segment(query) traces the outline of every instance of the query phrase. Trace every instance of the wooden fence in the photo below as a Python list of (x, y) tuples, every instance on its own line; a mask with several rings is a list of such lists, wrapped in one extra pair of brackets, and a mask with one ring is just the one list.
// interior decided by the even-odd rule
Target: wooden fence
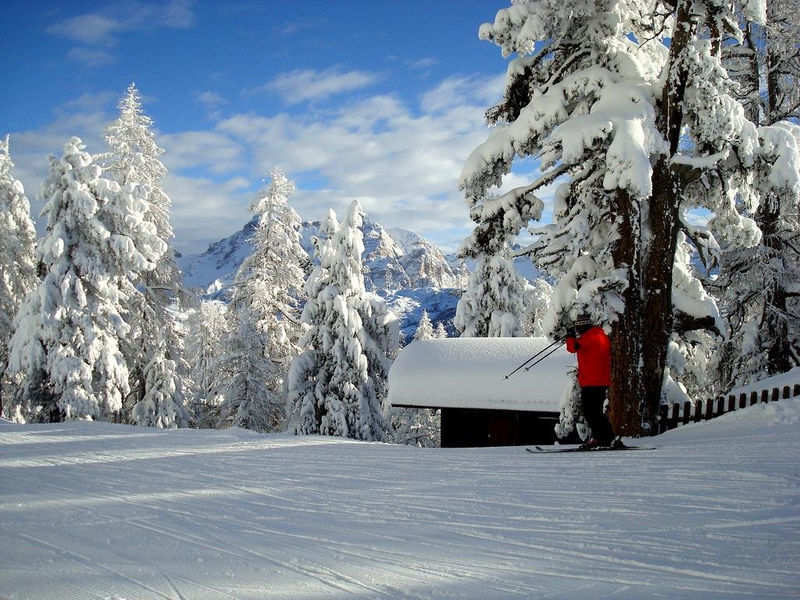
[(747, 407), (761, 402), (765, 403), (800, 396), (800, 384), (795, 384), (793, 388), (786, 386), (782, 388), (765, 389), (760, 392), (754, 391), (749, 394), (743, 393), (738, 396), (732, 395), (699, 402), (694, 404), (688, 401), (682, 404), (678, 403), (660, 406), (658, 425), (658, 434), (688, 423), (709, 420), (723, 414)]

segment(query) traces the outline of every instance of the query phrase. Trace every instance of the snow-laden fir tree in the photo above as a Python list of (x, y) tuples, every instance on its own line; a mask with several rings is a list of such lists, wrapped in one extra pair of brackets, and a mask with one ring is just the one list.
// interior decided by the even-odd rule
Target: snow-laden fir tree
[(186, 350), (188, 362), (190, 366), (189, 376), (190, 388), (188, 407), (192, 426), (198, 428), (214, 428), (219, 424), (220, 420), (222, 398), (218, 395), (215, 385), (221, 379), (219, 374), (221, 349), (224, 348), (229, 336), (228, 322), (226, 316), (228, 306), (218, 301), (201, 301), (199, 306), (190, 311), (187, 321), (188, 328)]
[[(153, 269), (130, 273), (138, 292), (128, 296), (125, 317), (131, 327), (129, 338), (123, 348), (130, 371), (131, 394), (126, 403), (131, 413), (122, 417), (141, 425), (165, 427), (187, 426), (187, 416), (184, 395), (186, 366), (183, 355), (183, 339), (172, 304), (180, 301), (184, 295), (180, 273), (170, 241), (174, 236), (170, 223), (171, 202), (162, 187), (167, 171), (160, 158), (164, 152), (155, 141), (151, 118), (143, 114), (139, 92), (132, 83), (119, 104), (119, 117), (107, 127), (105, 139), (111, 152), (105, 158), (108, 169), (121, 186), (134, 184), (142, 188), (145, 211), (142, 217), (155, 228), (156, 234), (164, 242), (164, 248)], [(175, 390), (167, 395), (164, 390)]]
[(363, 213), (359, 204), (354, 201), (340, 227), (334, 212), (330, 211), (320, 230), (322, 237), (315, 240), (315, 255), (319, 263), (306, 282), (307, 301), (301, 317), (307, 328), (301, 344), (305, 349), (292, 363), (289, 375), (289, 395), (290, 431), (300, 434), (318, 433), (367, 440), (387, 440), (390, 426), (385, 403), (385, 390), (391, 355), (396, 349), (399, 337), (397, 321), (380, 300), (368, 297), (365, 291), (361, 260), (364, 247), (360, 227), (363, 221)]
[(545, 336), (543, 325), (545, 316), (549, 311), (553, 288), (545, 279), (538, 277), (532, 282), (528, 284), (524, 293), (524, 297), (525, 311), (520, 320), (524, 335), (531, 337), (541, 337)]
[(423, 310), (422, 314), (419, 321), (418, 326), (413, 336), (413, 340), (423, 340), (432, 339), (434, 336), (434, 329), (427, 310)]
[(800, 126), (784, 121), (774, 125), (759, 127), (760, 145), (756, 160), (756, 171), (752, 183), (752, 192), (757, 203), (754, 215), (763, 233), (761, 243), (751, 249), (728, 249), (722, 253), (720, 275), (713, 288), (722, 299), (731, 336), (714, 355), (718, 385), (714, 391), (718, 394), (767, 376), (785, 372), (800, 364), (800, 303), (800, 218)]
[(745, 384), (765, 376), (785, 372), (800, 364), (799, 330), (800, 292), (800, 222), (798, 202), (800, 195), (800, 136), (796, 122), (800, 112), (800, 21), (797, 17), (800, 5), (796, 0), (773, 0), (766, 4), (765, 20), (754, 20), (745, 13), (740, 16), (741, 37), (737, 43), (726, 43), (722, 47), (726, 67), (738, 84), (735, 91), (752, 121), (760, 125), (758, 132), (760, 143), (755, 159), (755, 174), (749, 182), (750, 195), (743, 195), (742, 202), (763, 233), (760, 244), (750, 249), (722, 247), (721, 274), (713, 288), (722, 300), (730, 333), (729, 341), (713, 353), (717, 393), (727, 393), (732, 387)]
[(525, 311), (524, 298), (527, 282), (517, 271), (509, 255), (510, 251), (504, 243), (491, 255), (478, 251), (473, 245), (469, 237), (459, 252), (466, 256), (477, 256), (476, 266), (469, 278), (468, 286), (457, 305), (453, 324), (462, 337), (516, 337), (524, 334), (519, 320)]
[(290, 362), (299, 352), (298, 342), (301, 332), (298, 306), (303, 297), (304, 281), (304, 268), (310, 259), (300, 243), (301, 218), (288, 202), (295, 185), (277, 168), (270, 175), (270, 184), (260, 191), (250, 208), (258, 218), (251, 241), (253, 252), (242, 264), (235, 278), (233, 296), (229, 306), (230, 334), (219, 366), (217, 392), (223, 397), (222, 418), (225, 424), (261, 431), (277, 431), (284, 427), (286, 402), (284, 383)]
[(449, 337), (445, 326), (443, 322), (439, 321), (434, 331), (433, 337), (443, 339)]
[(130, 329), (122, 317), (124, 303), (134, 291), (128, 278), (130, 273), (153, 268), (164, 249), (152, 226), (141, 220), (143, 197), (141, 186), (127, 185), (122, 189), (116, 182), (101, 177), (101, 169), (79, 139), (72, 137), (65, 146), (62, 159), (51, 158), (50, 174), (42, 189), (46, 203), (42, 214), (47, 217), (47, 228), (38, 253), (46, 275), (33, 293), (28, 295), (20, 310), (10, 346), (10, 370), (27, 375), (17, 399), (25, 418), (40, 421), (59, 421), (65, 419), (118, 419), (124, 398), (129, 390), (127, 365), (120, 350), (120, 340), (126, 339)]
[[(395, 443), (423, 447), (437, 447), (441, 445), (441, 418), (439, 410), (422, 408), (405, 408), (393, 407), (391, 415), (392, 428), (393, 432), (392, 437)], [(427, 311), (424, 309), (417, 328), (412, 340), (426, 340), (433, 339), (437, 336)]]
[(9, 150), (9, 137), (7, 136), (0, 141), (0, 414), (5, 403), (3, 396), (6, 390), (5, 381), (5, 373), (8, 360), (8, 345), (14, 330), (13, 321), (26, 295), (35, 288), (38, 281), (36, 266), (36, 233), (30, 214), (30, 206), (21, 182), (12, 175), (11, 170), (13, 166)]
[[(715, 246), (714, 232), (722, 234), (732, 245), (751, 246), (760, 239), (756, 224), (741, 215), (735, 199), (745, 186), (759, 142), (756, 130), (730, 92), (733, 84), (721, 64), (720, 35), (737, 31), (735, 10), (754, 12), (760, 3), (720, 3), (713, 0), (573, 0), (546, 2), (519, 0), (480, 28), (480, 36), (499, 45), (505, 56), (516, 54), (508, 69), (504, 99), (486, 114), (495, 130), (468, 158), (460, 180), (477, 226), (471, 240), (475, 251), (484, 251), (510, 239), (543, 215), (544, 203), (535, 194), (547, 184), (559, 182), (553, 209), (554, 223), (535, 228), (530, 253), (539, 270), (552, 276), (556, 283), (545, 331), (559, 337), (577, 313), (587, 312), (611, 331), (612, 355), (611, 419), (618, 433), (638, 434), (652, 431), (665, 390), (668, 350), (672, 337), (719, 324), (717, 308), (708, 303), (691, 304), (698, 311), (685, 313), (673, 304), (673, 270), (681, 230), (695, 247), (704, 251)], [(492, 191), (517, 158), (536, 158), (541, 173), (535, 181), (495, 197)], [(685, 211), (701, 206), (716, 215), (709, 228), (690, 227)]]
[(672, 335), (668, 349), (668, 356), (664, 388), (669, 401), (682, 404), (687, 401), (695, 403), (713, 400), (715, 387), (708, 379), (709, 371), (708, 354), (722, 338), (716, 335), (726, 331), (725, 323), (716, 307), (716, 301), (706, 290), (702, 282), (698, 277), (692, 264), (692, 248), (684, 232), (679, 232), (677, 243), (672, 286), (673, 303), (678, 314), (703, 314), (714, 315), (714, 324), (707, 329), (689, 329), (684, 332), (676, 332)]
[(743, 105), (749, 119), (754, 123), (771, 125), (783, 120), (797, 120), (800, 116), (800, 48), (797, 43), (800, 38), (800, 20), (798, 16), (800, 5), (797, 0), (770, 0), (754, 11), (740, 11), (737, 16), (741, 34), (723, 43), (721, 49), (725, 67), (737, 84), (732, 93)]

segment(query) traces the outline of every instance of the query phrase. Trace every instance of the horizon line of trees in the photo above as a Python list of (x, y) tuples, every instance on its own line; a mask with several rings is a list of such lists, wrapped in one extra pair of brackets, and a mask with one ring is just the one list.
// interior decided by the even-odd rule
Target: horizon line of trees
[[(562, 335), (578, 313), (588, 313), (611, 332), (613, 373), (608, 408), (615, 430), (626, 436), (654, 433), (659, 403), (702, 399), (800, 364), (800, 95), (800, 52), (795, 0), (720, 3), (715, 0), (566, 1), (566, 5), (519, 0), (480, 28), (480, 36), (511, 56), (503, 100), (486, 112), (491, 134), (466, 160), (460, 181), (476, 226), (460, 251), (477, 262), (453, 322), (462, 336)], [(313, 260), (298, 246), (298, 217), (288, 204), (293, 184), (277, 169), (250, 208), (258, 217), (253, 254), (237, 272), (230, 308), (202, 303), (182, 322), (187, 300), (170, 244), (169, 200), (160, 188), (165, 169), (133, 85), (105, 136), (110, 152), (92, 157), (76, 137), (68, 142), (45, 183), (47, 232), (37, 247), (22, 186), (10, 176), (7, 137), (0, 156), (4, 208), (0, 225), (0, 263), (7, 292), (0, 300), (0, 357), (15, 416), (27, 419), (99, 418), (155, 426), (235, 426), (386, 440), (397, 430), (386, 405), (386, 375), (397, 346), (397, 319), (363, 290), (361, 208), (354, 202), (341, 224), (332, 210), (315, 243)], [(528, 157), (538, 161), (539, 178), (505, 193), (496, 191), (516, 160)], [(546, 279), (528, 283), (514, 270), (513, 257), (528, 256)], [(536, 194), (547, 185), (556, 186), (552, 223), (540, 224), (545, 204)], [(566, 393), (562, 429), (574, 421), (573, 394)], [(528, 232), (533, 242), (516, 251), (520, 234)], [(701, 225), (691, 215), (699, 209), (711, 217)]]
[(237, 271), (229, 304), (201, 301), (184, 288), (171, 243), (170, 200), (161, 187), (166, 169), (134, 83), (119, 103), (119, 118), (106, 127), (107, 153), (91, 155), (78, 137), (69, 139), (60, 158), (51, 157), (49, 175), (43, 186), (46, 233), (37, 241), (22, 183), (12, 177), (8, 135), (0, 144), (0, 394), (3, 415), (18, 421), (53, 422), (74, 419), (102, 420), (163, 428), (236, 426), (264, 432), (289, 431), (424, 445), (435, 444), (434, 415), (420, 420), (414, 411), (390, 411), (386, 401), (388, 369), (399, 342), (398, 321), (381, 300), (365, 292), (362, 269), (363, 237), (360, 229), (364, 214), (358, 202), (353, 202), (341, 224), (332, 210), (314, 243), (316, 256), (310, 258), (300, 244), (300, 217), (288, 203), (295, 185), (276, 167), (250, 207), (257, 220), (251, 240), (254, 250)]

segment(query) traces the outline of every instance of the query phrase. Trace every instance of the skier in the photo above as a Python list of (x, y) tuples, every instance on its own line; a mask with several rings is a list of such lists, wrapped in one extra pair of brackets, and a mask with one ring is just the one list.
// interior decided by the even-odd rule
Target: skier
[(567, 330), (566, 347), (569, 352), (577, 354), (578, 370), (578, 380), (581, 390), (581, 404), (584, 417), (591, 431), (591, 436), (582, 447), (589, 449), (597, 447), (611, 447), (618, 448), (623, 446), (621, 439), (615, 435), (612, 427), (604, 411), (604, 406), (607, 390), (610, 385), (611, 374), (610, 341), (603, 328), (593, 325), (590, 315), (582, 314), (574, 322), (574, 327)]

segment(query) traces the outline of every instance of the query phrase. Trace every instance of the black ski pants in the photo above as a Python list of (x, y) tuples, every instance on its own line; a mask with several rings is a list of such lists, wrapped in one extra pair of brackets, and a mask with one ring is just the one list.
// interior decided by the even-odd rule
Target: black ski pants
[(604, 405), (606, 398), (607, 387), (591, 386), (581, 387), (581, 401), (583, 414), (587, 424), (591, 431), (591, 436), (595, 438), (600, 445), (609, 445), (614, 438), (614, 434), (613, 429), (604, 411)]

